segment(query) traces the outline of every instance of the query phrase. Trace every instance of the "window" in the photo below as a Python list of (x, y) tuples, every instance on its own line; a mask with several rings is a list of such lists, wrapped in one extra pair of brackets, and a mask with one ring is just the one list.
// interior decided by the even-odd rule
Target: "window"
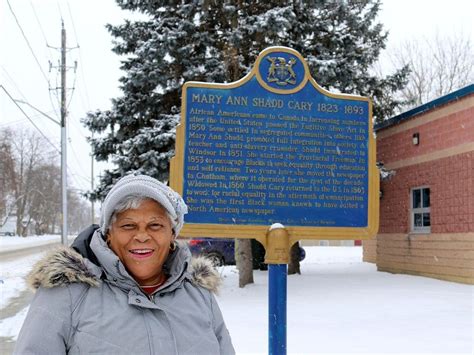
[(419, 188), (412, 189), (411, 196), (411, 230), (414, 232), (426, 233), (430, 233), (431, 229), (430, 212), (430, 188), (423, 187)]

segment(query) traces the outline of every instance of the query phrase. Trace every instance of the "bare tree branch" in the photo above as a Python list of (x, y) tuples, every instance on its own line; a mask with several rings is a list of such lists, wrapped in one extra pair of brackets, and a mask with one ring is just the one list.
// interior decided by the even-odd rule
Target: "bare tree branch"
[(441, 35), (437, 33), (434, 38), (430, 39), (413, 40), (404, 42), (395, 50), (390, 55), (393, 65), (400, 66), (408, 65), (411, 71), (408, 84), (400, 93), (403, 100), (409, 102), (406, 109), (423, 104), (474, 82), (474, 49), (470, 37), (460, 33), (449, 35)]

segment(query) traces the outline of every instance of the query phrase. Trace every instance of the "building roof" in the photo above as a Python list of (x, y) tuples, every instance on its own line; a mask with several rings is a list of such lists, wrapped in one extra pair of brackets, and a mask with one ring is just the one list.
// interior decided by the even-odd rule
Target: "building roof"
[(474, 93), (474, 83), (451, 93), (414, 108), (375, 125), (374, 130), (376, 131), (393, 126), (409, 119), (417, 115), (421, 114), (438, 107), (457, 100)]

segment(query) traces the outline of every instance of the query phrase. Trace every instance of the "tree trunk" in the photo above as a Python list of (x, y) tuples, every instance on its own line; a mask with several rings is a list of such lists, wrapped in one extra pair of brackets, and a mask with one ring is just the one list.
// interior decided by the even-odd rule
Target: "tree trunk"
[[(251, 283), (254, 283), (253, 276), (253, 259), (251, 239), (236, 239), (237, 248), (236, 249), (236, 260), (237, 268), (239, 271), (239, 287), (242, 288)], [(227, 55), (227, 67), (229, 71), (230, 77), (234, 82), (240, 79), (239, 62), (238, 50), (234, 47), (234, 43), (229, 45)], [(238, 27), (238, 18), (236, 10), (232, 16), (230, 25), (231, 25), (232, 31)]]
[(290, 261), (288, 265), (288, 275), (296, 274), (301, 274), (300, 267), (300, 251), (299, 242), (295, 242), (290, 249)]
[(236, 262), (237, 268), (239, 272), (239, 287), (242, 288), (249, 284), (254, 282), (253, 278), (252, 257), (251, 239), (236, 239)]

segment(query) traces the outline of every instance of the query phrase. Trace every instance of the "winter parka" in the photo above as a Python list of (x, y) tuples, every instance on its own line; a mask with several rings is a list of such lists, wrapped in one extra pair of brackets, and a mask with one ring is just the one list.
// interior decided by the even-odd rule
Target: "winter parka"
[(29, 283), (37, 290), (16, 343), (15, 354), (205, 354), (235, 354), (230, 337), (214, 295), (220, 281), (219, 276), (207, 259), (192, 259), (189, 250), (185, 245), (178, 245), (165, 262), (164, 269), (169, 276), (168, 280), (150, 296), (146, 295), (127, 271), (116, 255), (108, 248), (98, 229), (92, 237), (90, 246), (100, 265), (96, 265), (70, 248), (58, 249), (40, 261), (29, 275)]

